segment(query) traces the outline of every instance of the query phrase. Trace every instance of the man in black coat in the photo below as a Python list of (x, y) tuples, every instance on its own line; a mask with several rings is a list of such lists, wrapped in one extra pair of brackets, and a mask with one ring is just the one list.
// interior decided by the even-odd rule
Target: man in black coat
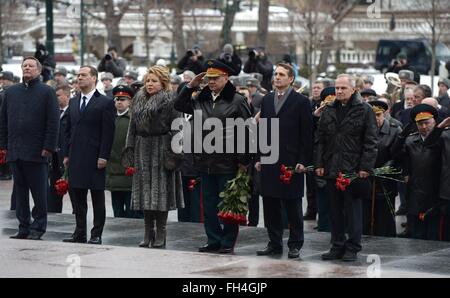
[[(206, 64), (207, 72), (198, 75), (182, 89), (174, 103), (175, 109), (184, 113), (194, 115), (194, 129), (197, 125), (196, 120), (201, 126), (206, 125), (205, 121), (214, 119), (220, 121), (223, 127), (221, 133), (223, 137), (221, 152), (213, 148), (212, 152), (200, 145), (201, 152), (194, 152), (194, 166), (200, 175), (203, 198), (204, 222), (205, 231), (208, 239), (207, 244), (199, 248), (199, 252), (207, 252), (232, 253), (237, 239), (239, 228), (238, 224), (232, 223), (220, 223), (217, 215), (219, 211), (217, 205), (223, 200), (218, 196), (224, 189), (227, 182), (235, 177), (238, 169), (245, 170), (249, 163), (249, 157), (247, 153), (228, 152), (226, 145), (229, 137), (226, 125), (227, 119), (240, 119), (245, 120), (251, 117), (250, 108), (245, 98), (237, 92), (235, 88), (228, 79), (233, 70), (228, 66), (216, 60), (208, 60)], [(201, 132), (194, 131), (194, 143), (205, 141), (210, 132), (206, 130)], [(196, 97), (192, 95), (203, 80), (204, 75), (208, 77), (208, 84)], [(238, 144), (237, 134), (235, 132), (233, 144)], [(200, 132), (201, 138), (196, 137)], [(202, 116), (198, 117), (200, 112)]]
[[(368, 235), (387, 237), (396, 237), (395, 208), (395, 199), (397, 195), (397, 182), (390, 180), (377, 178), (373, 178), (372, 189), (372, 196), (371, 200), (363, 200), (363, 234)], [(373, 108), (376, 117), (378, 129), (378, 151), (375, 168), (390, 166), (395, 167), (399, 166), (394, 150), (394, 145), (397, 140), (399, 135), (402, 131), (400, 127), (395, 124), (389, 122), (386, 117), (389, 107), (387, 103), (379, 100), (368, 102)], [(374, 192), (373, 187), (376, 187)]]
[(199, 48), (192, 48), (194, 49), (189, 49), (186, 53), (180, 60), (177, 65), (177, 66), (180, 71), (179, 73), (181, 73), (187, 70), (194, 72), (196, 76), (197, 75), (203, 72), (205, 69), (203, 64), (204, 60), (203, 56)]
[[(39, 77), (43, 67), (35, 57), (25, 57), (22, 63), (23, 83), (12, 86), (5, 91), (0, 117), (0, 150), (7, 150), (7, 161), (12, 167), (14, 179), (14, 189), (16, 201), (16, 215), (20, 223), (18, 233), (11, 238), (26, 239), (39, 240), (46, 231), (47, 223), (47, 198), (48, 176), (48, 159), (57, 148), (59, 109), (54, 90), (40, 81)], [(29, 195), (30, 189), (34, 200), (34, 207), (32, 211), (34, 222), (30, 224), (30, 216)]]
[(235, 53), (234, 48), (231, 44), (225, 44), (223, 48), (223, 52), (219, 56), (218, 60), (233, 69), (233, 72), (229, 75), (234, 76), (239, 76), (242, 66), (242, 62), (239, 56)]
[(450, 118), (448, 118), (438, 125), (440, 129), (447, 128), (442, 134), (441, 138), (442, 150), (442, 161), (440, 185), (440, 199), (445, 201), (441, 209), (444, 211), (441, 216), (441, 221), (445, 224), (440, 226), (443, 228), (440, 231), (440, 240), (450, 241), (450, 183), (449, 185), (450, 177), (450, 131), (447, 126), (450, 126)]
[(441, 145), (439, 141), (434, 141), (431, 134), (434, 130), (438, 113), (436, 109), (429, 105), (423, 104), (419, 104), (411, 110), (411, 120), (417, 128), (418, 132), (408, 135), (404, 141), (404, 171), (406, 176), (408, 192), (407, 200), (408, 210), (408, 225), (407, 229), (412, 237), (418, 239), (435, 240), (439, 240), (439, 213), (436, 207), (440, 204), (439, 199), (439, 188), (441, 161)]
[[(261, 173), (261, 193), (263, 197), (264, 213), (264, 221), (268, 232), (269, 242), (265, 249), (257, 251), (257, 255), (268, 255), (281, 254), (283, 248), (282, 237), (283, 233), (282, 216), (282, 211), (286, 209), (290, 231), (288, 245), (289, 249), (288, 258), (298, 258), (304, 241), (302, 203), (302, 198), (304, 191), (304, 177), (305, 167), (312, 165), (313, 131), (313, 125), (311, 107), (308, 99), (291, 88), (294, 81), (294, 69), (289, 64), (281, 63), (276, 65), (274, 81), (275, 91), (267, 95), (263, 99), (261, 107), (261, 119), (266, 119), (270, 122), (269, 126), (273, 125), (273, 119), (279, 120), (279, 129), (276, 133), (279, 138), (279, 144), (276, 143), (276, 137), (270, 133), (272, 129), (268, 129), (268, 143), (279, 148), (279, 157), (277, 162), (270, 164), (258, 162), (255, 166)], [(290, 185), (285, 185), (280, 179), (282, 165), (296, 169)]]
[(98, 76), (96, 69), (90, 66), (82, 66), (77, 74), (81, 94), (70, 101), (67, 113), (68, 117), (66, 129), (66, 143), (64, 163), (68, 170), (69, 186), (73, 190), (76, 219), (76, 229), (72, 236), (63, 242), (72, 242), (85, 243), (87, 239), (87, 226), (86, 222), (87, 208), (87, 193), (90, 189), (94, 213), (94, 226), (91, 232), (90, 244), (100, 244), (106, 215), (105, 206), (105, 168), (111, 153), (115, 127), (115, 109), (114, 102), (109, 98), (100, 94), (95, 88)]
[[(11, 86), (14, 84), (14, 76), (12, 72), (8, 71), (2, 71), (0, 74), (0, 110), (1, 108), (5, 91)], [(12, 179), (11, 170), (8, 164), (6, 163), (2, 165), (0, 165), (0, 180), (10, 180)], [(12, 200), (11, 209), (11, 210), (15, 210), (15, 201)]]
[(48, 194), (48, 212), (58, 213), (62, 213), (63, 203), (63, 196), (58, 196), (56, 192), (55, 185), (56, 181), (62, 177), (63, 177), (65, 169), (63, 162), (64, 158), (65, 138), (65, 132), (68, 118), (67, 113), (71, 89), (68, 84), (58, 85), (55, 91), (58, 99), (59, 108), (60, 112), (59, 125), (58, 148), (57, 152), (53, 152), (50, 164), (50, 170), (49, 174), (50, 182)]
[[(361, 244), (362, 228), (362, 200), (368, 198), (370, 185), (368, 178), (375, 164), (377, 153), (377, 127), (375, 115), (370, 105), (363, 103), (359, 94), (355, 89), (355, 80), (351, 75), (343, 74), (338, 76), (335, 86), (336, 90), (336, 101), (324, 110), (318, 124), (316, 135), (315, 162), (316, 174), (327, 179), (327, 189), (330, 203), (331, 235), (332, 246), (329, 252), (321, 256), (323, 260), (341, 259), (345, 261), (353, 261), (357, 260), (357, 254), (362, 248)], [(356, 174), (357, 178), (343, 191), (338, 190), (335, 185), (339, 172), (350, 174)], [(348, 230), (348, 240), (345, 234)]]
[(262, 75), (263, 79), (261, 83), (262, 87), (268, 91), (272, 90), (272, 86), (271, 82), (273, 71), (273, 65), (268, 58), (265, 53), (263, 48), (256, 48), (258, 49), (253, 49), (249, 51), (249, 57), (246, 63), (245, 63), (243, 71), (246, 73), (258, 73)]
[(398, 73), (402, 70), (409, 70), (413, 72), (414, 74), (414, 81), (420, 84), (420, 75), (417, 71), (416, 68), (411, 65), (410, 64), (406, 53), (400, 52), (397, 56), (397, 58), (393, 63), (389, 69), (388, 68), (387, 72), (391, 72)]

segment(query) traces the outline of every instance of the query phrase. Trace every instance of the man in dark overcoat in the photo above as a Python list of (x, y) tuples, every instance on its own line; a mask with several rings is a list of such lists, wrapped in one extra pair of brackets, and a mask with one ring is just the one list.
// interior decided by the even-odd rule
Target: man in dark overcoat
[[(362, 249), (361, 243), (362, 233), (362, 200), (369, 196), (370, 184), (368, 178), (375, 164), (377, 156), (377, 127), (375, 114), (369, 104), (362, 102), (360, 94), (355, 89), (355, 80), (351, 75), (343, 74), (338, 76), (335, 84), (336, 92), (336, 100), (333, 104), (329, 104), (323, 112), (318, 124), (315, 145), (315, 160), (316, 174), (320, 177), (324, 177), (327, 181), (327, 190), (330, 203), (331, 237), (332, 246), (329, 252), (322, 255), (322, 260), (332, 260), (341, 259), (348, 262), (356, 261), (358, 252)], [(346, 174), (357, 175), (357, 178), (343, 191), (336, 189), (336, 179), (340, 172)], [(345, 235), (348, 231), (348, 239)]]
[(64, 241), (83, 243), (87, 241), (87, 225), (86, 221), (87, 209), (87, 193), (90, 189), (94, 214), (94, 226), (91, 231), (91, 237), (88, 243), (93, 244), (100, 244), (106, 215), (105, 206), (105, 170), (107, 162), (110, 157), (114, 135), (116, 110), (113, 101), (109, 98), (100, 94), (95, 88), (98, 77), (96, 69), (90, 66), (81, 66), (77, 76), (81, 94), (70, 100), (68, 111), (68, 122), (66, 128), (66, 143), (64, 163), (68, 168), (69, 187), (73, 190), (76, 219), (76, 229), (72, 236)]
[[(247, 152), (239, 153), (236, 149), (232, 152), (226, 151), (227, 138), (233, 138), (233, 145), (238, 144), (238, 133), (230, 134), (226, 126), (227, 119), (240, 119), (246, 121), (251, 115), (250, 108), (245, 98), (239, 94), (229, 80), (229, 74), (234, 71), (225, 64), (215, 60), (208, 60), (205, 65), (206, 73), (201, 73), (183, 88), (175, 101), (174, 106), (178, 111), (188, 114), (194, 115), (194, 130), (197, 122), (202, 124), (209, 119), (214, 118), (222, 123), (221, 134), (223, 148), (222, 153), (215, 149), (211, 152), (202, 146), (200, 152), (194, 152), (194, 166), (201, 176), (201, 184), (203, 199), (204, 225), (206, 234), (208, 239), (206, 244), (199, 248), (199, 252), (217, 252), (225, 254), (232, 253), (238, 236), (239, 227), (238, 223), (220, 223), (218, 216), (218, 205), (222, 200), (219, 195), (225, 188), (226, 183), (235, 177), (238, 169), (245, 170), (250, 161)], [(194, 131), (194, 142), (204, 141), (211, 130), (206, 129), (202, 132)], [(208, 78), (208, 85), (200, 91), (198, 95), (192, 95), (205, 76)], [(200, 120), (195, 119), (201, 113)], [(195, 137), (200, 132), (200, 138)]]
[(57, 151), (52, 154), (50, 165), (50, 170), (49, 174), (50, 182), (48, 194), (48, 212), (58, 213), (62, 213), (63, 203), (63, 197), (58, 195), (56, 192), (55, 185), (56, 181), (62, 178), (65, 170), (63, 162), (64, 158), (64, 151), (66, 141), (65, 136), (65, 131), (67, 123), (67, 111), (69, 102), (70, 94), (71, 87), (67, 84), (64, 84), (57, 86), (56, 91), (60, 111), (59, 126), (58, 147)]
[[(16, 215), (19, 221), (19, 232), (11, 238), (39, 240), (46, 231), (47, 221), (48, 159), (57, 148), (59, 111), (55, 91), (50, 87), (42, 83), (39, 78), (43, 66), (35, 57), (25, 57), (22, 63), (23, 83), (9, 87), (5, 92), (0, 117), (0, 150), (7, 150), (7, 161), (11, 165), (14, 178), (14, 189), (16, 204)], [(30, 215), (29, 194), (30, 190), (34, 201), (34, 207)], [(33, 223), (30, 222), (32, 213), (34, 219)]]
[[(269, 242), (263, 250), (257, 251), (257, 255), (268, 255), (281, 254), (283, 246), (282, 239), (283, 232), (282, 217), (282, 205), (286, 211), (290, 230), (288, 245), (289, 249), (288, 258), (298, 258), (304, 241), (303, 224), (302, 199), (304, 191), (304, 172), (306, 167), (312, 165), (313, 126), (311, 107), (308, 99), (291, 88), (294, 81), (294, 70), (289, 64), (279, 63), (275, 70), (274, 83), (275, 91), (267, 95), (263, 99), (261, 107), (261, 119), (265, 119), (269, 122), (267, 131), (269, 143), (279, 148), (279, 156), (278, 161), (272, 164), (266, 164), (262, 161), (256, 164), (257, 169), (261, 171), (261, 195), (263, 196), (264, 218), (269, 238)], [(285, 185), (280, 179), (282, 163), (288, 167), (292, 167), (296, 172), (289, 185)], [(279, 144), (275, 142), (276, 138), (271, 133), (274, 119), (279, 121), (279, 129), (276, 133), (279, 137)]]

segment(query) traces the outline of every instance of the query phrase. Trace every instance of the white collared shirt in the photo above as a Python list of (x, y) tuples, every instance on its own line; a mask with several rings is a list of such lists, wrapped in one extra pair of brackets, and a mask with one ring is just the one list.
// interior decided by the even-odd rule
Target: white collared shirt
[(87, 98), (86, 101), (86, 106), (87, 106), (90, 100), (94, 94), (96, 90), (97, 89), (93, 89), (90, 93), (86, 94), (81, 93), (80, 102), (80, 107), (79, 105), (80, 110), (83, 103), (83, 97), (85, 96)]
[(127, 108), (124, 112), (120, 113), (117, 111), (117, 116), (122, 116), (126, 114), (129, 110), (129, 108)]
[(63, 114), (64, 116), (69, 106), (68, 105), (64, 108), (59, 110), (61, 111), (62, 109), (62, 112), (60, 114), (60, 120), (63, 116)]
[(217, 94), (213, 94), (215, 93), (211, 92), (211, 95), (214, 103), (219, 96), (220, 96), (220, 92)]

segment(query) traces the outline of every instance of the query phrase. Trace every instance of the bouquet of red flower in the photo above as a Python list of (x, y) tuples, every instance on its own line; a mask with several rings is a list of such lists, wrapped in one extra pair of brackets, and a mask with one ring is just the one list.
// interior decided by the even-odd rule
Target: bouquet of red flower
[(62, 197), (67, 193), (69, 188), (68, 177), (68, 172), (67, 168), (66, 168), (63, 175), (60, 179), (56, 181), (54, 186), (56, 191), (57, 196)]
[(136, 172), (135, 168), (133, 167), (128, 167), (125, 172), (125, 175), (128, 177), (132, 177)]
[(338, 177), (336, 180), (336, 188), (341, 191), (345, 191), (347, 186), (349, 186), (353, 180), (357, 178), (357, 175), (355, 174), (342, 174), (340, 171)]
[[(281, 180), (283, 184), (287, 185), (291, 184), (291, 181), (294, 174), (296, 174), (295, 169), (291, 167), (288, 167), (283, 164), (281, 166), (281, 171), (280, 180)], [(307, 172), (311, 172), (314, 171), (314, 167), (313, 166), (309, 166), (305, 168), (306, 173)]]
[(0, 165), (6, 164), (6, 150), (0, 150)]
[(188, 183), (188, 190), (192, 192), (193, 191), (194, 191), (196, 185), (200, 183), (201, 182), (200, 178), (196, 178), (198, 179), (190, 179)]
[[(398, 175), (402, 174), (402, 171), (394, 168), (390, 166), (385, 166), (387, 167), (382, 167), (374, 169), (372, 173), (370, 173), (370, 176), (382, 179), (392, 180), (398, 182), (405, 182), (402, 180), (398, 179), (388, 176), (391, 175)], [(338, 177), (336, 180), (336, 188), (341, 191), (345, 191), (347, 186), (348, 186), (359, 176), (355, 173), (344, 174), (340, 172), (339, 173)]]
[(218, 205), (219, 209), (218, 217), (225, 223), (232, 224), (240, 224), (247, 225), (247, 220), (246, 216), (248, 209), (247, 203), (248, 199), (251, 195), (250, 182), (250, 177), (245, 171), (239, 170), (235, 179), (228, 181), (223, 192), (221, 192), (219, 196), (224, 200)]

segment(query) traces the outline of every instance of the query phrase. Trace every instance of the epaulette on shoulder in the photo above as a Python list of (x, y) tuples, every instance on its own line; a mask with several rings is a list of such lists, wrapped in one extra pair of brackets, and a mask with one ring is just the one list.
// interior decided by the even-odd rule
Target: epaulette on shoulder
[(399, 125), (393, 122), (388, 123), (390, 124), (390, 127), (392, 127), (396, 128), (401, 127)]

